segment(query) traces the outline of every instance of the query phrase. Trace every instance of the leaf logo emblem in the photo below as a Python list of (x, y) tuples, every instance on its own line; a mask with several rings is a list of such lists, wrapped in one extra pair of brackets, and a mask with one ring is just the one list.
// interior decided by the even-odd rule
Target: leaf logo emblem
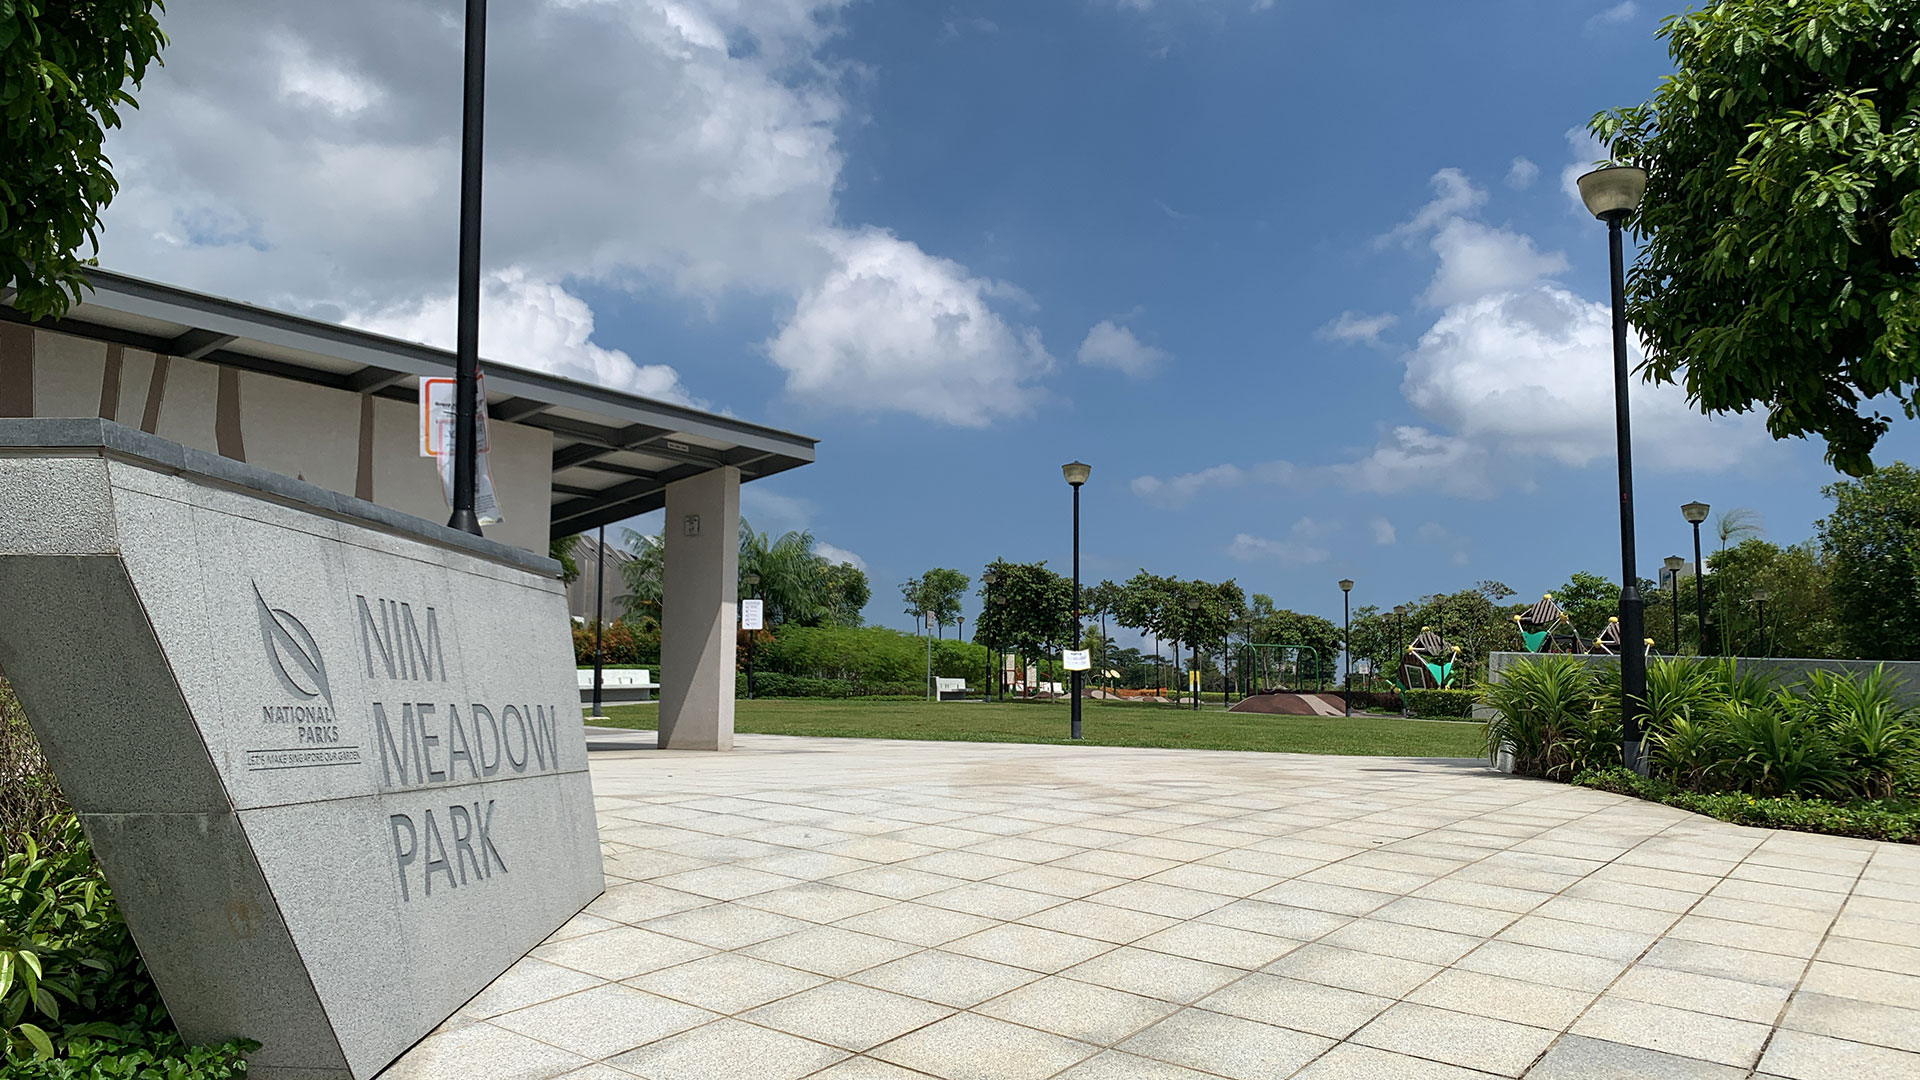
[(331, 707), (331, 692), (321, 653), (313, 637), (298, 619), (285, 610), (270, 608), (255, 583), (254, 588), (265, 649), (273, 671), (288, 691), (304, 698), (322, 697)]

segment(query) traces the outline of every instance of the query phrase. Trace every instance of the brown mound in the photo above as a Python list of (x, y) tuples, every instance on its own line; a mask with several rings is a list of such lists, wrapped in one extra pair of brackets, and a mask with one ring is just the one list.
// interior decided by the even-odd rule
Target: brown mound
[(1229, 710), (1233, 712), (1301, 716), (1319, 715), (1304, 699), (1302, 695), (1290, 693), (1272, 693), (1252, 696), (1232, 705)]

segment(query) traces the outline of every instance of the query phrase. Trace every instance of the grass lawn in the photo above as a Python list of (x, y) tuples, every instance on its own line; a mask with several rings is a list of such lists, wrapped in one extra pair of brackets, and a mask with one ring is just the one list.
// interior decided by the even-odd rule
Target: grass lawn
[[(1087, 744), (1383, 756), (1476, 757), (1484, 754), (1484, 725), (1471, 722), (1433, 722), (1379, 716), (1311, 717), (1230, 713), (1215, 705), (1196, 712), (1167, 705), (1090, 701), (1084, 703), (1083, 732)], [(737, 732), (832, 737), (1044, 743), (1068, 742), (1069, 709), (1067, 703), (982, 703), (875, 700), (742, 700), (736, 703)], [(649, 731), (657, 727), (658, 705), (609, 706), (608, 725)]]

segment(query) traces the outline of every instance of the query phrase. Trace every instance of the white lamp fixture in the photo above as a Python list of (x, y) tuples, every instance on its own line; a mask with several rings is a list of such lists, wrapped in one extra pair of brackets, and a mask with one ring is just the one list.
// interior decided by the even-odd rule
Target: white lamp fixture
[(1090, 476), (1090, 466), (1077, 460), (1062, 466), (1063, 477), (1071, 486), (1078, 487), (1087, 482)]
[(1684, 519), (1689, 523), (1697, 525), (1703, 523), (1708, 517), (1710, 510), (1710, 504), (1696, 501), (1684, 504), (1681, 508)]
[(1644, 195), (1648, 180), (1646, 170), (1628, 166), (1609, 166), (1584, 174), (1578, 178), (1577, 183), (1583, 202), (1596, 218), (1603, 220), (1627, 216), (1637, 209)]

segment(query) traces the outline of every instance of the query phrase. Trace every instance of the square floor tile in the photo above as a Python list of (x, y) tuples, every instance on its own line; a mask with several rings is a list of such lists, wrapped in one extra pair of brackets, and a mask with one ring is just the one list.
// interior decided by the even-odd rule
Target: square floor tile
[(1711, 1061), (1740, 1068), (1752, 1068), (1770, 1032), (1770, 1026), (1685, 1010), (1604, 994), (1570, 1030), (1577, 1035)]
[(1090, 901), (1072, 901), (1033, 914), (1019, 921), (1025, 924), (1119, 944), (1125, 944), (1176, 924), (1179, 920), (1166, 916), (1114, 907)]
[(814, 924), (735, 903), (714, 905), (656, 919), (643, 924), (644, 929), (672, 937), (696, 942), (714, 949), (731, 950), (805, 929)]
[(1402, 997), (1440, 970), (1438, 966), (1394, 957), (1354, 951), (1318, 944), (1308, 944), (1287, 955), (1265, 969), (1269, 974), (1392, 998)]
[(1565, 1034), (1553, 1046), (1542, 1060), (1527, 1075), (1527, 1080), (1745, 1080), (1749, 1071), (1698, 1059), (1666, 1054), (1644, 1048)]
[(869, 1055), (948, 1080), (1041, 1080), (1093, 1055), (1098, 1047), (977, 1014), (959, 1013), (876, 1048)]
[(756, 1080), (799, 1080), (849, 1056), (846, 1051), (733, 1019), (724, 1019), (644, 1046), (613, 1059), (609, 1063), (650, 1080), (735, 1080), (749, 1074)]
[(1353, 1036), (1351, 1041), (1379, 1049), (1518, 1078), (1553, 1041), (1557, 1033), (1545, 1029), (1403, 1002), (1389, 1009)]
[(1335, 987), (1256, 973), (1231, 984), (1195, 1003), (1195, 1007), (1337, 1039), (1344, 1039), (1394, 1003), (1392, 998), (1380, 997)]
[(1757, 1023), (1772, 1025), (1790, 994), (1785, 988), (1719, 978), (1671, 968), (1635, 966), (1623, 974), (1607, 991), (1609, 995)]
[(1873, 1044), (1920, 1054), (1920, 1011), (1855, 1000), (1844, 999), (1803, 990), (1796, 993), (1781, 1022), (1781, 1027), (1843, 1040)]
[(734, 903), (815, 923), (831, 923), (886, 906), (893, 902), (889, 898), (814, 882), (747, 897)]
[(1294, 1076), (1293, 1080), (1488, 1080), (1492, 1074), (1349, 1043), (1333, 1048)]
[(1281, 883), (1254, 895), (1253, 899), (1320, 912), (1357, 917), (1384, 906), (1397, 898), (1394, 894), (1325, 883), (1296, 879)]
[(1451, 963), (1480, 945), (1483, 938), (1411, 925), (1377, 920), (1370, 917), (1355, 920), (1319, 939), (1321, 944), (1440, 965)]
[(1242, 929), (1302, 941), (1314, 940), (1347, 924), (1352, 917), (1342, 914), (1336, 914), (1253, 899), (1244, 899), (1199, 916), (1198, 922), (1238, 927)]
[(1450, 968), (1439, 973), (1410, 994), (1408, 1000), (1429, 1006), (1556, 1030), (1565, 1030), (1597, 996), (1591, 991), (1566, 989), (1458, 968)]
[(1146, 881), (1134, 881), (1099, 893), (1097, 902), (1109, 906), (1145, 912), (1181, 920), (1190, 919), (1231, 903), (1238, 898), (1224, 894), (1200, 891)]
[(1122, 947), (1061, 972), (1067, 978), (1182, 1004), (1190, 1003), (1245, 975), (1241, 969), (1130, 947)]
[(1127, 882), (1127, 878), (1071, 869), (1055, 864), (1035, 866), (1028, 866), (1002, 874), (991, 879), (992, 883), (1068, 899), (1084, 898)]
[(529, 956), (517, 962), (462, 1007), (461, 1011), (475, 1018), (486, 1018), (599, 985), (606, 980)]
[(1759, 1071), (1793, 1080), (1907, 1080), (1920, 1075), (1920, 1055), (1878, 1046), (1829, 1038), (1796, 1031), (1783, 1030), (1776, 1033), (1760, 1062)]
[(1169, 1063), (1157, 1061), (1110, 1049), (1057, 1076), (1056, 1080), (1218, 1080), (1214, 1074), (1204, 1074)]
[(842, 928), (924, 947), (938, 945), (998, 925), (997, 921), (980, 916), (907, 901), (847, 919), (835, 924)]
[(1133, 942), (1135, 947), (1250, 970), (1266, 966), (1301, 945), (1300, 941), (1219, 924), (1194, 921), (1180, 924)]
[(588, 914), (621, 923), (634, 924), (676, 913), (714, 904), (714, 899), (646, 882), (634, 882), (609, 888), (586, 908)]
[(933, 949), (929, 949), (858, 973), (853, 980), (866, 985), (956, 1008), (967, 1008), (1039, 978), (1040, 974), (1034, 971)]
[(744, 952), (761, 959), (806, 971), (838, 978), (900, 957), (915, 951), (915, 946), (828, 926), (814, 928), (748, 947)]
[(644, 1044), (697, 1026), (717, 1018), (714, 1013), (617, 984), (594, 988), (494, 1017), (493, 1024), (593, 1059), (609, 1057)]
[(656, 884), (681, 891), (720, 900), (733, 900), (799, 884), (798, 879), (737, 866), (719, 865), (667, 876), (656, 880)]
[(537, 958), (610, 980), (623, 979), (704, 956), (714, 951), (705, 946), (638, 928), (623, 926), (540, 946), (530, 954)]
[(1160, 1020), (1178, 1007), (1172, 1003), (1064, 978), (1050, 977), (1021, 987), (975, 1007), (975, 1012), (1094, 1044), (1111, 1045)]
[(877, 866), (835, 876), (824, 880), (828, 884), (900, 900), (908, 900), (965, 884), (965, 879), (897, 866)]
[(1598, 992), (1608, 986), (1627, 966), (1625, 962), (1571, 953), (1560, 952), (1512, 942), (1490, 941), (1455, 962), (1454, 966), (1468, 970), (1570, 989)]
[(918, 903), (954, 910), (1002, 921), (1016, 920), (1064, 902), (1060, 897), (983, 882), (974, 882), (920, 897)]
[(1020, 924), (1002, 924), (947, 943), (942, 947), (947, 951), (1040, 972), (1053, 973), (1115, 948), (1111, 943)]
[(852, 1057), (810, 1076), (806, 1080), (926, 1080), (926, 1074), (906, 1069), (893, 1064), (866, 1057)]
[(585, 1058), (483, 1021), (431, 1036), (419, 1043), (380, 1074), (383, 1080), (442, 1080), (448, 1077), (484, 1076), (501, 1080), (548, 1080), (590, 1063)]
[(1118, 1050), (1240, 1080), (1259, 1080), (1290, 1075), (1333, 1045), (1331, 1040), (1234, 1016), (1187, 1008), (1121, 1043)]
[(854, 1051), (863, 1051), (952, 1014), (952, 1008), (851, 983), (834, 982), (747, 1012), (741, 1019)]
[(733, 1014), (825, 983), (824, 977), (737, 953), (720, 953), (625, 980), (627, 985), (721, 1014)]

